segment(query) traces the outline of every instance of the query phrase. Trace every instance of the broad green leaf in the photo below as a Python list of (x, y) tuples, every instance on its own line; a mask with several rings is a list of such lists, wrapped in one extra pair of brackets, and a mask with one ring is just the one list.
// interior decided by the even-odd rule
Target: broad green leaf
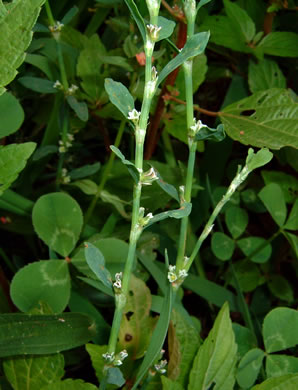
[(298, 34), (293, 32), (271, 32), (264, 37), (258, 45), (257, 48), (262, 50), (263, 54), (273, 55), (283, 57), (298, 57), (298, 48), (297, 44), (298, 38)]
[(168, 337), (169, 357), (169, 362), (167, 371), (168, 373), (168, 378), (175, 380), (175, 382), (180, 384), (182, 388), (186, 388), (187, 386), (188, 375), (194, 358), (200, 343), (200, 338), (197, 329), (188, 322), (185, 319), (177, 310), (172, 310), (171, 320)]
[(162, 28), (161, 29), (159, 33), (158, 41), (160, 41), (167, 38), (171, 36), (174, 30), (176, 23), (161, 16), (159, 16), (158, 19), (158, 26)]
[(80, 53), (77, 64), (77, 72), (78, 76), (82, 79), (81, 85), (85, 92), (90, 96), (96, 101), (100, 98), (103, 92), (104, 81), (104, 77), (101, 71), (101, 67), (103, 64), (102, 57), (106, 55), (106, 50), (99, 37), (97, 34), (95, 34), (84, 43), (84, 49)]
[(141, 365), (137, 373), (136, 380), (132, 389), (135, 390), (142, 379), (152, 365), (158, 357), (164, 343), (167, 333), (169, 325), (171, 313), (173, 305), (173, 291), (172, 287), (169, 283), (166, 294), (163, 301), (163, 304), (159, 319), (152, 335), (149, 346)]
[(175, 187), (172, 185), (164, 181), (158, 171), (155, 171), (159, 180), (156, 181), (159, 186), (169, 195), (179, 203), (180, 202), (178, 193)]
[(21, 357), (8, 358), (3, 360), (3, 369), (4, 373), (14, 390), (24, 389), (31, 390), (39, 390), (48, 385), (53, 385), (53, 383), (61, 379), (64, 374), (64, 358), (62, 354), (52, 354), (54, 355), (43, 356)]
[(249, 172), (250, 172), (265, 165), (271, 161), (273, 157), (273, 153), (268, 150), (267, 148), (263, 148), (255, 153), (253, 149), (249, 147), (248, 154), (248, 155), (246, 159), (246, 164), (245, 164), (247, 167)]
[(237, 359), (237, 345), (235, 342), (235, 338), (232, 327), (232, 323), (229, 316), (229, 307), (226, 302), (217, 316), (214, 325), (207, 338), (199, 349), (191, 370), (188, 388), (188, 390), (204, 390), (209, 388), (213, 385), (213, 389), (216, 390), (232, 389), (235, 382), (235, 367)]
[(268, 59), (264, 59), (258, 63), (253, 62), (252, 60), (249, 62), (248, 79), (250, 90), (253, 93), (270, 89), (271, 88), (286, 88), (286, 79), (276, 62)]
[(128, 71), (128, 72), (132, 72), (134, 70), (130, 64), (127, 58), (121, 57), (122, 56), (117, 56), (105, 55), (107, 56), (102, 56), (101, 59), (103, 63), (104, 64), (109, 65), (113, 65), (118, 66)]
[(11, 287), (11, 297), (14, 303), (21, 311), (26, 312), (30, 310), (37, 305), (39, 301), (44, 301), (50, 306), (54, 313), (58, 313), (63, 312), (67, 305), (70, 297), (70, 293), (71, 285), (67, 262), (64, 260), (46, 260), (32, 263), (22, 268), (17, 272), (12, 280)]
[(296, 390), (298, 386), (298, 375), (292, 374), (288, 374), (290, 375), (286, 375), (274, 378), (270, 378), (261, 383), (261, 384), (255, 386), (250, 390)]
[(134, 108), (134, 100), (128, 89), (121, 83), (115, 81), (110, 78), (106, 78), (108, 79), (105, 79), (105, 89), (107, 93), (109, 96), (110, 100), (122, 113), (125, 117), (126, 118), (128, 117), (128, 113), (132, 111)]
[(276, 274), (278, 275), (270, 275), (268, 282), (268, 287), (273, 295), (278, 298), (288, 302), (292, 303), (294, 299), (293, 293), (293, 289), (291, 285), (286, 278), (281, 275)]
[(282, 376), (288, 374), (297, 374), (298, 372), (298, 358), (293, 356), (282, 355), (274, 354), (268, 354), (266, 360), (266, 373), (268, 378), (273, 377), (277, 377)]
[[(244, 254), (246, 256), (250, 258), (250, 260), (256, 263), (263, 263), (269, 260), (271, 256), (272, 252), (272, 247), (270, 243), (269, 242), (266, 246), (266, 241), (264, 238), (260, 237), (256, 237), (250, 236), (252, 237), (247, 237), (239, 240), (238, 239), (237, 244), (241, 250)], [(258, 250), (261, 246), (262, 246), (262, 249)], [(252, 254), (256, 251), (254, 255)]]
[(190, 274), (185, 280), (183, 285), (188, 289), (189, 289), (205, 299), (209, 302), (216, 305), (216, 306), (221, 307), (227, 300), (232, 311), (238, 311), (237, 303), (237, 299), (233, 292), (219, 285), (204, 278), (199, 277), (192, 274)]
[(58, 146), (56, 145), (45, 145), (47, 146), (42, 146), (37, 149), (36, 150), (32, 157), (33, 162), (34, 161), (37, 161), (49, 155), (56, 153), (58, 153)]
[(212, 236), (211, 243), (211, 247), (212, 251), (217, 258), (223, 261), (229, 260), (232, 256), (235, 248), (235, 242), (229, 237), (225, 234), (221, 232), (215, 232)]
[[(234, 267), (237, 277), (239, 283), (242, 291), (245, 292), (253, 291), (259, 285), (263, 282), (264, 282), (260, 273), (259, 269), (257, 265), (251, 262), (244, 261), (240, 261), (236, 263), (235, 262)], [(229, 281), (231, 285), (235, 287), (235, 283), (233, 278), (231, 277)]]
[(24, 120), (24, 112), (22, 107), (15, 96), (7, 92), (0, 96), (0, 110), (1, 114), (0, 131), (0, 139), (14, 133), (19, 129), (22, 124)]
[(222, 141), (225, 137), (224, 125), (220, 124), (215, 129), (205, 126), (200, 129), (194, 138), (195, 141), (208, 140), (218, 142)]
[(230, 105), (224, 108), (220, 115), (221, 120), (225, 126), (225, 130), (230, 137), (246, 145), (250, 145), (258, 147), (267, 147), (273, 149), (279, 149), (287, 145), (298, 149), (298, 112), (297, 107), (298, 103), (294, 102), (289, 92), (284, 89), (274, 88), (266, 91), (258, 92), (251, 96)]
[(265, 348), (267, 353), (277, 352), (286, 349), (293, 347), (298, 344), (298, 311), (290, 308), (279, 307), (272, 310), (267, 314), (264, 320), (263, 325), (263, 336)]
[(97, 162), (93, 164), (87, 164), (78, 168), (71, 170), (69, 173), (70, 178), (73, 180), (83, 179), (92, 175), (93, 175), (99, 171), (100, 167), (101, 166), (99, 162)]
[(0, 314), (0, 356), (4, 357), (16, 355), (33, 354), (45, 355), (62, 351), (74, 348), (84, 344), (92, 339), (95, 334), (95, 323), (87, 315), (76, 313), (65, 313), (57, 315), (31, 315), (15, 313), (13, 314)]
[(162, 390), (183, 390), (183, 389), (182, 385), (178, 382), (172, 380), (164, 376), (161, 377), (162, 385)]
[(1, 0), (0, 7), (1, 7), (0, 16), (0, 34), (1, 38), (0, 45), (1, 60), (0, 73), (0, 95), (4, 92), (4, 86), (10, 83), (15, 77), (17, 73), (16, 69), (21, 65), (25, 58), (25, 51), (31, 42), (33, 33), (31, 31), (38, 17), (41, 7), (45, 0), (17, 0), (9, 4), (3, 4)]
[(62, 256), (68, 256), (75, 246), (79, 238), (83, 223), (83, 216), (79, 204), (69, 195), (65, 193), (50, 193), (40, 197), (35, 204), (32, 213), (32, 219), (34, 228), (37, 234), (50, 248), (58, 253)]
[(70, 95), (66, 97), (67, 102), (72, 109), (80, 120), (85, 121), (87, 121), (89, 116), (87, 104), (83, 101), (79, 102), (75, 97)]
[(33, 77), (29, 76), (19, 77), (18, 82), (19, 82), (25, 87), (34, 91), (37, 92), (45, 94), (50, 93), (57, 93), (58, 89), (54, 87), (54, 82), (46, 79), (35, 77)]
[(6, 189), (17, 179), (18, 175), (24, 168), (28, 159), (36, 148), (36, 144), (32, 142), (29, 142), (21, 144), (13, 144), (5, 146), (0, 146), (0, 197)]
[(56, 70), (53, 63), (46, 57), (42, 55), (36, 54), (31, 54), (27, 53), (25, 58), (25, 62), (30, 64), (34, 66), (43, 72), (48, 78), (48, 79), (53, 80), (57, 79), (56, 74)]
[(158, 76), (157, 82), (157, 86), (174, 70), (181, 65), (186, 61), (191, 58), (203, 53), (207, 45), (209, 38), (209, 32), (201, 32), (203, 33), (198, 33), (194, 35), (189, 39), (187, 41), (185, 45), (178, 55), (169, 62), (163, 69)]
[(146, 29), (144, 20), (137, 7), (134, 1), (132, 0), (125, 0), (125, 2), (127, 6), (129, 9), (130, 13), (133, 17), (138, 27), (142, 37), (144, 44), (146, 40)]
[(285, 236), (289, 242), (293, 249), (298, 259), (298, 239), (297, 235), (295, 235), (287, 232), (286, 231)]
[(165, 219), (169, 217), (171, 218), (180, 219), (189, 215), (191, 211), (192, 207), (192, 203), (184, 202), (180, 207), (179, 209), (173, 210), (168, 211), (157, 214), (152, 217), (146, 225), (145, 228), (146, 228), (155, 223)]
[(112, 281), (110, 273), (105, 267), (105, 259), (103, 255), (99, 249), (95, 246), (89, 242), (85, 243), (85, 255), (87, 263), (88, 264), (90, 268), (97, 277), (106, 287), (111, 288), (112, 288)]
[(230, 0), (224, 0), (225, 11), (229, 19), (232, 24), (234, 31), (238, 33), (237, 36), (238, 39), (246, 43), (250, 43), (252, 40), (256, 32), (255, 25), (253, 21), (250, 17), (246, 12), (246, 11), (236, 4), (231, 2)]
[(129, 220), (130, 216), (126, 211), (124, 206), (129, 203), (121, 199), (116, 195), (112, 194), (105, 190), (102, 190), (100, 193), (100, 198), (103, 202), (108, 203), (109, 203), (114, 206), (121, 216)]
[(151, 294), (149, 289), (143, 281), (132, 275), (130, 282), (129, 292), (126, 305), (124, 309), (124, 315), (122, 319), (119, 335), (119, 344), (120, 350), (126, 349), (130, 359), (135, 360), (144, 356), (150, 342), (155, 323), (156, 322), (153, 318), (149, 316), (151, 305)]
[(293, 205), (286, 223), (284, 226), (285, 229), (293, 230), (297, 230), (298, 228), (298, 200), (297, 198), (294, 204), (295, 205)]
[(93, 367), (97, 378), (100, 383), (103, 377), (103, 370), (106, 363), (102, 355), (107, 352), (109, 346), (105, 345), (86, 344), (85, 348), (90, 356), (92, 364)]
[(235, 339), (238, 347), (238, 355), (239, 355), (241, 359), (248, 351), (256, 346), (256, 341), (254, 336), (250, 329), (247, 328), (237, 323), (233, 323), (233, 330), (235, 335)]
[(296, 192), (298, 192), (298, 183), (297, 178), (292, 175), (286, 173), (282, 171), (272, 171), (262, 170), (261, 172), (262, 178), (263, 178), (266, 185), (271, 183), (275, 183), (279, 185), (282, 190), (286, 203), (291, 203), (295, 202), (296, 198)]
[(67, 380), (60, 381), (42, 388), (41, 390), (92, 390), (96, 390), (99, 388), (91, 383), (87, 383), (80, 379), (75, 379), (77, 380), (71, 379), (65, 379)]
[(73, 182), (69, 183), (69, 185), (74, 186), (75, 186), (81, 190), (81, 191), (87, 195), (94, 195), (97, 193), (98, 189), (98, 185), (93, 181), (89, 179), (80, 179), (82, 180), (77, 180)]
[(245, 209), (235, 206), (231, 206), (226, 212), (225, 217), (225, 221), (229, 231), (234, 239), (236, 239), (240, 237), (245, 231), (248, 224), (248, 214)]
[(237, 370), (237, 374), (236, 378), (238, 383), (241, 388), (246, 389), (250, 388), (255, 382), (259, 374), (265, 354), (264, 351), (258, 348), (254, 348), (247, 352), (242, 358), (238, 366)]
[(282, 227), (286, 220), (287, 213), (287, 209), (283, 193), (279, 185), (275, 183), (270, 183), (261, 190), (258, 195), (264, 204), (270, 214), (278, 226)]

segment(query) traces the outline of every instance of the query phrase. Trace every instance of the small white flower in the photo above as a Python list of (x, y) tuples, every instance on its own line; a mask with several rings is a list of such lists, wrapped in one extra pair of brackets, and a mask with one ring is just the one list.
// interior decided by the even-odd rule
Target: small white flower
[(197, 133), (202, 127), (206, 127), (205, 126), (200, 120), (196, 121), (195, 117), (194, 120), (194, 125), (189, 128), (195, 132), (193, 133)]
[(167, 360), (161, 360), (159, 364), (155, 364), (154, 367), (157, 372), (161, 374), (164, 374), (166, 371), (165, 367), (167, 364)]
[(102, 354), (102, 356), (106, 361), (110, 363), (114, 361), (115, 357), (115, 356), (114, 352), (110, 353), (107, 352), (107, 353)]
[(128, 358), (128, 354), (126, 350), (121, 351), (119, 354), (119, 358), (123, 361), (127, 356)]
[(148, 26), (147, 24), (147, 29), (149, 33), (151, 40), (155, 42), (159, 37), (159, 33), (162, 27), (159, 27), (155, 25), (149, 24)]
[(141, 113), (142, 112), (137, 111), (134, 107), (134, 109), (128, 113), (128, 119), (134, 121), (138, 121), (140, 117)]
[(73, 134), (68, 133), (67, 136), (67, 137), (69, 141), (73, 141), (74, 139), (74, 138)]
[(180, 270), (178, 275), (179, 279), (185, 279), (188, 275), (188, 274), (185, 269), (181, 269), (183, 270)]
[(63, 87), (60, 81), (58, 80), (57, 79), (53, 85), (53, 88), (60, 89), (64, 88)]
[(178, 278), (176, 272), (176, 266), (170, 265), (169, 266), (169, 271), (167, 276), (170, 283), (171, 283), (175, 282)]
[(78, 86), (77, 86), (73, 84), (72, 83), (71, 87), (68, 88), (67, 93), (68, 95), (72, 95), (78, 90)]

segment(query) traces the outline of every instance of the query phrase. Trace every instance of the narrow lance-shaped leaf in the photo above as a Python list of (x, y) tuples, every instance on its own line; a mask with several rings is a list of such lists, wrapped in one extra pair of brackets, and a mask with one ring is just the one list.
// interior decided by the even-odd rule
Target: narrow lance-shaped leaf
[(99, 249), (97, 247), (90, 243), (85, 243), (85, 254), (86, 260), (90, 268), (97, 277), (106, 287), (111, 288), (112, 286), (112, 281), (110, 273), (105, 267), (105, 259), (103, 255)]
[(0, 357), (28, 354), (37, 354), (41, 355), (46, 354), (55, 353), (77, 347), (84, 344), (92, 339), (95, 334), (95, 323), (87, 315), (76, 313), (65, 313), (58, 315), (30, 315), (15, 313), (17, 314), (0, 314)]
[(250, 145), (260, 147), (267, 147), (273, 149), (279, 149), (287, 145), (298, 149), (298, 103), (295, 103), (287, 90), (283, 89), (274, 88), (264, 91), (258, 92), (249, 97), (227, 106), (223, 111), (219, 113), (221, 120), (225, 126), (225, 130), (230, 137), (246, 145)]
[(182, 203), (180, 208), (175, 210), (172, 210), (160, 213), (152, 217), (146, 225), (145, 228), (152, 225), (152, 224), (160, 221), (165, 219), (169, 217), (177, 219), (180, 219), (189, 215), (191, 211), (192, 207), (192, 204), (187, 202), (183, 202), (185, 203)]
[(25, 58), (25, 51), (31, 42), (33, 33), (31, 31), (36, 21), (40, 11), (40, 8), (45, 1), (46, 0), (17, 0), (7, 4), (0, 3), (0, 34), (1, 38), (0, 43), (1, 62), (0, 71), (0, 96), (4, 91), (4, 86), (11, 82), (15, 77), (17, 73), (16, 69), (21, 65)]
[(105, 89), (109, 96), (110, 100), (122, 113), (125, 117), (126, 118), (128, 117), (128, 113), (132, 111), (134, 108), (134, 100), (128, 89), (121, 83), (120, 82), (116, 82), (112, 79), (109, 78), (105, 79)]
[(88, 107), (86, 103), (82, 101), (83, 102), (79, 102), (74, 96), (67, 96), (66, 100), (69, 105), (78, 117), (79, 119), (83, 121), (87, 121), (89, 116), (88, 111)]
[(145, 24), (143, 18), (140, 13), (134, 1), (132, 0), (125, 0), (125, 2), (130, 11), (130, 12), (134, 19), (138, 27), (141, 34), (142, 38), (145, 44), (146, 38), (146, 29)]
[(138, 183), (139, 179), (139, 173), (136, 167), (131, 161), (127, 160), (120, 150), (116, 147), (113, 145), (109, 147), (111, 148), (111, 150), (115, 153), (118, 158), (120, 158), (123, 164), (126, 165), (129, 172), (133, 178), (136, 183)]
[(178, 55), (169, 62), (163, 69), (160, 73), (157, 80), (157, 86), (174, 70), (181, 65), (187, 60), (200, 54), (204, 51), (207, 45), (209, 38), (209, 32), (202, 32), (194, 35), (189, 39), (187, 41), (185, 45)]

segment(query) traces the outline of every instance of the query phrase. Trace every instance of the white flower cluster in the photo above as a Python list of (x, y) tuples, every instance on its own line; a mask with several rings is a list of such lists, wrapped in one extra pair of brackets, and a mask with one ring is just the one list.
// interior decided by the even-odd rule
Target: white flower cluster
[(60, 81), (58, 80), (57, 79), (53, 85), (53, 88), (60, 89), (58, 90), (63, 90), (63, 87)]
[(71, 180), (70, 176), (66, 174), (68, 173), (68, 172), (66, 168), (62, 168), (61, 177), (63, 185), (64, 184), (68, 184)]
[(78, 90), (78, 86), (74, 84), (72, 84), (68, 89), (66, 92), (67, 95), (74, 95), (77, 90)]
[(184, 280), (188, 275), (185, 269), (179, 270), (178, 275), (176, 271), (176, 266), (170, 265), (169, 266), (169, 271), (167, 276), (170, 283), (174, 283), (175, 282), (179, 279), (180, 280)]
[(138, 124), (141, 113), (142, 112), (137, 111), (134, 107), (134, 109), (128, 113), (128, 117), (126, 117), (130, 120), (136, 125)]
[(58, 21), (52, 26), (48, 26), (49, 30), (53, 33), (61, 32), (63, 27), (64, 27), (64, 24)]
[(123, 364), (124, 359), (128, 356), (128, 354), (126, 350), (124, 350), (115, 355), (115, 353), (114, 352), (110, 353), (107, 352), (107, 353), (102, 354), (102, 357), (106, 360), (108, 364), (111, 364), (115, 366), (119, 366)]
[(165, 366), (167, 365), (167, 360), (161, 360), (159, 363), (154, 365), (155, 370), (160, 374), (165, 374), (166, 372)]
[(123, 276), (122, 272), (118, 272), (120, 273), (116, 273), (115, 276), (116, 281), (113, 284), (113, 286), (117, 289), (121, 289), (122, 287), (122, 274)]
[(199, 119), (197, 122), (195, 117), (194, 120), (194, 125), (190, 127), (191, 131), (192, 129), (195, 135), (202, 127), (206, 127), (205, 126)]
[(60, 153), (65, 153), (72, 145), (73, 139), (74, 141), (74, 137), (73, 135), (68, 133), (67, 136), (67, 141), (59, 140), (59, 149), (58, 149)]
[(149, 170), (141, 174), (141, 178), (140, 178), (142, 185), (152, 185), (153, 182), (159, 179), (156, 172), (154, 168), (152, 166)]
[(149, 36), (151, 40), (151, 41), (155, 42), (157, 41), (159, 37), (159, 33), (162, 27), (159, 27), (155, 25), (150, 24), (146, 26), (147, 28), (148, 34), (149, 32)]

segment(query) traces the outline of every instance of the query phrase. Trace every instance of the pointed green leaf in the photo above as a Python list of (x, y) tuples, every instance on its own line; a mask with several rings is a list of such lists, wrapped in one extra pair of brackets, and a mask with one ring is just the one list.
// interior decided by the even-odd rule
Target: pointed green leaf
[(69, 183), (69, 185), (74, 186), (75, 186), (81, 190), (81, 191), (87, 195), (93, 195), (97, 194), (98, 190), (98, 185), (93, 181), (89, 179), (81, 179), (83, 180), (79, 180)]
[(64, 374), (64, 358), (62, 354), (52, 354), (54, 355), (43, 356), (21, 357), (8, 358), (3, 361), (3, 370), (6, 377), (14, 389), (22, 389), (39, 390), (45, 386), (49, 385), (53, 385), (53, 383), (61, 379)]
[(167, 290), (166, 295), (163, 301), (163, 304), (159, 319), (155, 328), (147, 351), (140, 367), (137, 374), (136, 380), (132, 389), (132, 390), (136, 390), (138, 385), (154, 362), (158, 357), (166, 337), (169, 325), (170, 319), (173, 303), (173, 291), (172, 287), (169, 282)]
[(264, 59), (258, 63), (256, 63), (251, 60), (249, 64), (248, 81), (251, 93), (253, 93), (270, 89), (271, 88), (286, 88), (286, 79), (276, 62), (268, 59)]
[(20, 144), (13, 144), (5, 146), (0, 146), (0, 197), (6, 189), (17, 179), (18, 175), (24, 168), (28, 159), (32, 154), (36, 147), (36, 143), (31, 142)]
[[(270, 170), (271, 171), (266, 170), (262, 170), (261, 173), (263, 179), (266, 185), (271, 183), (275, 183), (279, 185), (282, 190), (286, 203), (294, 203), (296, 199), (296, 193), (298, 193), (298, 183), (297, 178), (292, 175), (279, 170), (280, 171)], [(298, 153), (297, 158), (293, 157), (298, 160)], [(294, 150), (296, 149), (291, 149)]]
[(237, 359), (237, 345), (235, 342), (235, 338), (232, 327), (232, 323), (229, 316), (229, 307), (226, 302), (218, 314), (212, 329), (203, 344), (200, 348), (194, 362), (190, 375), (188, 390), (202, 390), (210, 388), (215, 383), (215, 388), (222, 389), (233, 389), (235, 381), (235, 367)]
[(257, 48), (260, 48), (264, 54), (266, 54), (284, 57), (298, 57), (298, 48), (297, 44), (298, 38), (298, 34), (293, 32), (282, 32), (276, 31), (278, 32), (272, 32), (266, 35), (258, 45)]
[(289, 374), (297, 374), (298, 372), (298, 358), (293, 356), (282, 355), (274, 354), (268, 354), (266, 360), (266, 373), (268, 378), (271, 377), (277, 377)]
[(67, 96), (66, 100), (69, 105), (78, 117), (79, 119), (83, 121), (87, 121), (89, 116), (88, 109), (88, 107), (86, 103), (82, 101), (83, 102), (79, 102), (74, 96)]
[(238, 366), (237, 373), (237, 381), (240, 387), (244, 389), (250, 388), (255, 382), (259, 374), (265, 354), (264, 351), (258, 348), (254, 348), (247, 352), (243, 357), (240, 362)]
[(90, 176), (93, 175), (99, 171), (100, 167), (101, 166), (99, 162), (97, 162), (93, 164), (87, 164), (75, 169), (71, 170), (69, 173), (69, 175), (72, 180), (76, 180), (85, 178)]
[(178, 193), (175, 187), (172, 185), (168, 183), (163, 180), (160, 174), (156, 169), (155, 171), (158, 178), (158, 179), (156, 182), (164, 191), (179, 203), (180, 202)]
[(105, 345), (86, 344), (85, 348), (90, 356), (92, 364), (93, 367), (97, 378), (100, 383), (104, 375), (103, 372), (104, 367), (106, 363), (106, 362), (102, 355), (107, 352), (109, 346)]
[(125, 118), (129, 117), (128, 116), (128, 113), (132, 111), (134, 108), (134, 100), (128, 89), (121, 83), (120, 82), (116, 82), (110, 78), (106, 78), (108, 79), (105, 79), (105, 89), (107, 93), (109, 96), (111, 102), (121, 111)]
[(21, 311), (26, 312), (30, 310), (41, 301), (45, 302), (50, 306), (54, 313), (58, 313), (63, 312), (67, 305), (70, 297), (70, 291), (71, 287), (67, 261), (61, 260), (47, 260), (32, 263), (22, 268), (17, 272), (12, 280), (11, 287), (11, 297), (14, 303)]
[(20, 128), (24, 120), (24, 111), (17, 98), (13, 95), (7, 92), (0, 96), (0, 110), (1, 114), (0, 131), (0, 139), (14, 133)]
[[(269, 244), (268, 242), (266, 246), (266, 241), (264, 238), (260, 237), (255, 237), (251, 236), (239, 240), (238, 239), (237, 244), (241, 250), (244, 254), (246, 256), (250, 258), (250, 260), (256, 263), (263, 263), (269, 260), (271, 256), (272, 252), (272, 247), (270, 243)], [(250, 256), (256, 251), (258, 252), (253, 255), (254, 256)], [(263, 249), (257, 250), (262, 247)]]
[(285, 225), (284, 226), (285, 229), (294, 230), (298, 230), (298, 200), (297, 198), (290, 212), (290, 214)]
[(275, 274), (277, 275), (270, 275), (268, 282), (268, 287), (272, 294), (276, 297), (289, 303), (292, 303), (294, 299), (294, 294), (293, 289), (291, 285), (287, 279), (281, 275)]
[(235, 242), (229, 237), (225, 234), (221, 232), (215, 232), (212, 236), (211, 243), (211, 247), (212, 251), (217, 258), (223, 261), (229, 260), (232, 256), (235, 248)]
[(180, 219), (187, 216), (191, 213), (192, 205), (191, 203), (185, 202), (183, 203), (182, 203), (179, 209), (167, 211), (154, 215), (145, 226), (146, 229), (148, 227), (155, 223), (170, 217), (171, 218)]
[(225, 137), (225, 134), (224, 127), (221, 123), (220, 125), (218, 125), (216, 129), (211, 128), (206, 126), (202, 127), (197, 133), (194, 139), (195, 141), (208, 140), (218, 142), (222, 141)]
[(75, 246), (79, 238), (83, 223), (83, 216), (79, 204), (69, 195), (65, 193), (50, 193), (40, 197), (35, 204), (32, 213), (32, 219), (34, 228), (37, 234), (50, 248), (58, 253), (62, 256), (68, 256)]
[(251, 390), (296, 390), (298, 386), (298, 375), (296, 374), (288, 374), (290, 375), (286, 375), (274, 378), (270, 378), (266, 380), (260, 384), (253, 387)]
[(135, 165), (130, 161), (125, 159), (125, 157), (119, 149), (113, 145), (111, 145), (110, 148), (116, 155), (119, 159), (120, 158), (123, 164), (126, 165), (129, 172), (135, 181), (137, 184), (139, 180), (139, 173)]
[(162, 385), (162, 390), (183, 390), (183, 388), (181, 384), (179, 382), (173, 381), (168, 378), (164, 376), (161, 377)]
[(20, 82), (23, 86), (36, 92), (48, 94), (46, 93), (57, 93), (58, 89), (54, 87), (54, 82), (46, 79), (35, 77), (27, 76), (22, 77), (18, 78), (18, 82)]
[(236, 239), (240, 237), (245, 231), (248, 224), (248, 214), (245, 209), (235, 206), (231, 206), (226, 212), (225, 217), (225, 221), (229, 231), (234, 239)]
[(256, 340), (251, 330), (237, 323), (233, 323), (233, 330), (235, 334), (235, 339), (238, 346), (238, 355), (239, 355), (241, 359), (248, 351), (256, 346)]
[(258, 92), (251, 96), (230, 105), (224, 108), (220, 115), (221, 120), (225, 126), (225, 130), (230, 137), (246, 145), (261, 147), (265, 146), (272, 149), (279, 149), (284, 146), (289, 146), (298, 148), (298, 103), (294, 102), (288, 90), (275, 88), (264, 91)]
[(256, 31), (254, 22), (247, 13), (246, 11), (236, 4), (231, 2), (230, 0), (224, 0), (225, 11), (228, 17), (232, 24), (233, 28), (237, 34), (238, 39), (246, 43), (250, 43), (255, 35)]
[(99, 249), (95, 246), (89, 242), (85, 243), (85, 254), (86, 260), (90, 268), (97, 277), (106, 287), (111, 288), (112, 288), (112, 281), (110, 273), (105, 267), (105, 259), (103, 255)]
[(285, 236), (289, 242), (293, 249), (293, 250), (297, 257), (298, 259), (298, 239), (297, 235), (292, 234), (286, 231)]
[(130, 12), (134, 19), (138, 27), (142, 37), (144, 44), (146, 40), (146, 29), (145, 24), (143, 18), (140, 13), (134, 1), (132, 0), (125, 0), (125, 2), (130, 11)]
[(264, 320), (263, 325), (263, 336), (265, 348), (267, 353), (275, 352), (287, 349), (293, 347), (298, 344), (298, 311), (290, 308), (279, 307), (272, 310), (267, 314)]
[(85, 315), (77, 313), (65, 313), (57, 315), (31, 315), (15, 313), (17, 314), (0, 314), (0, 357), (28, 354), (39, 354), (41, 355), (55, 353), (65, 350), (71, 349), (84, 344), (92, 339), (95, 334), (95, 322)]
[(278, 226), (282, 227), (285, 222), (287, 214), (287, 209), (283, 193), (279, 185), (275, 183), (270, 183), (261, 190), (258, 195), (262, 201), (272, 217)]
[(1, 38), (0, 43), (1, 62), (0, 71), (0, 96), (4, 91), (4, 86), (10, 83), (15, 77), (17, 73), (16, 69), (21, 65), (25, 58), (25, 51), (31, 42), (33, 33), (31, 31), (36, 21), (40, 11), (40, 8), (45, 0), (16, 0), (8, 4), (7, 3), (3, 4), (1, 0), (0, 21), (0, 34)]
[(107, 383), (110, 384), (115, 385), (119, 387), (122, 387), (125, 383), (126, 382), (121, 371), (118, 367), (111, 367), (108, 369), (107, 376)]
[(207, 45), (209, 38), (209, 32), (201, 32), (203, 33), (198, 33), (194, 35), (189, 39), (187, 41), (185, 45), (178, 55), (167, 64), (163, 69), (158, 76), (157, 85), (158, 86), (170, 73), (189, 59), (203, 53)]
[(198, 5), (197, 6), (196, 11), (198, 12), (201, 7), (209, 3), (211, 0), (200, 0)]
[(273, 153), (271, 152), (266, 148), (259, 150), (258, 150), (255, 154), (253, 149), (249, 147), (248, 154), (248, 155), (246, 159), (246, 165), (247, 167), (249, 172), (250, 172), (269, 163), (273, 157)]

